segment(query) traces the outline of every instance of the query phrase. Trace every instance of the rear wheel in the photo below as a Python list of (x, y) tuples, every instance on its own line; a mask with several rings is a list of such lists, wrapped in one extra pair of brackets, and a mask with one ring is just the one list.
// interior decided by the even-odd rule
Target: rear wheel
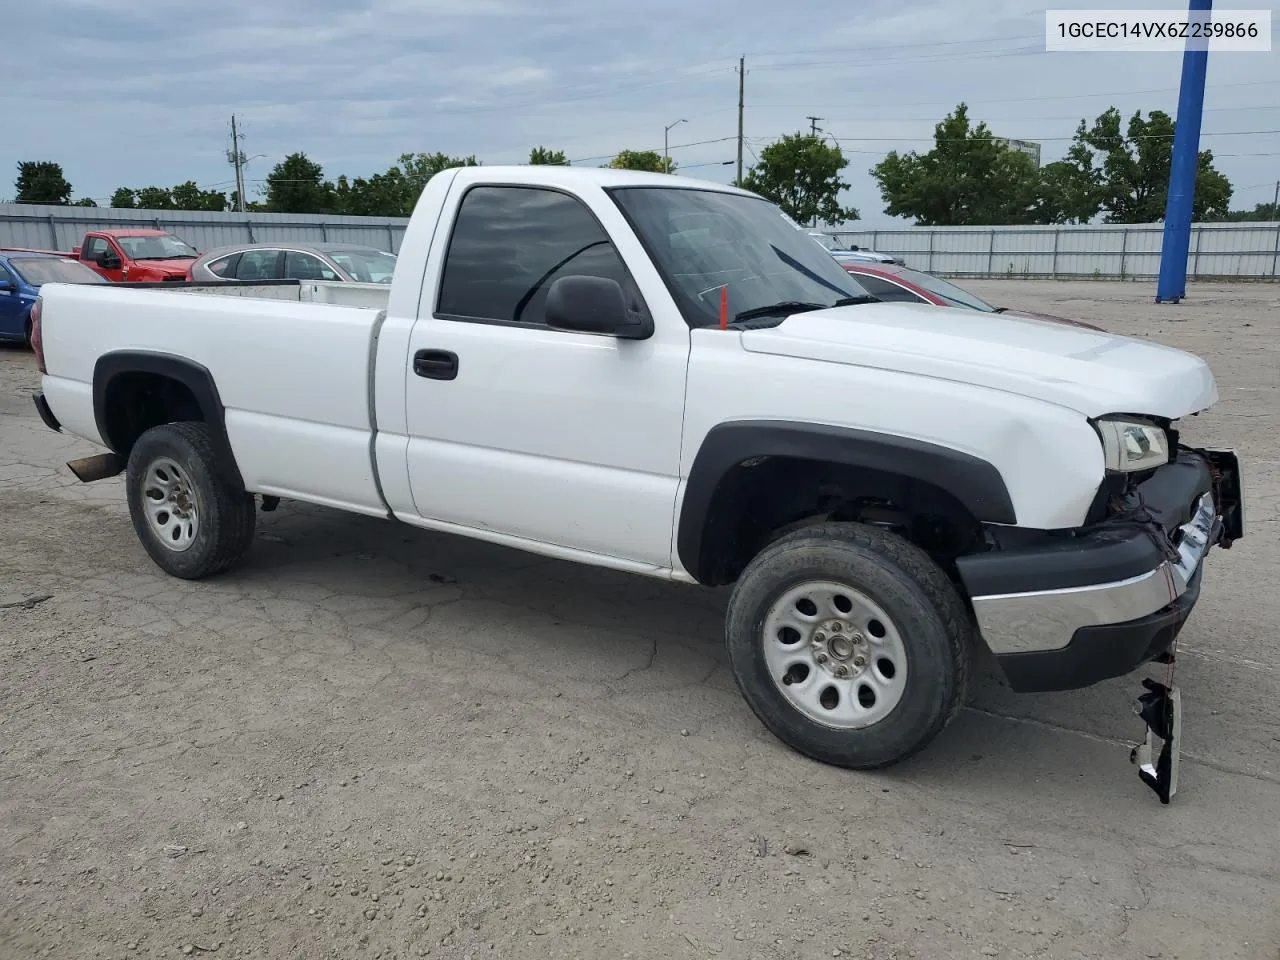
[(24, 321), (24, 340), (25, 344), (29, 349), (33, 347), (32, 341), (33, 331), (33, 320), (29, 314)]
[(764, 725), (787, 745), (815, 759), (848, 768), (876, 768), (902, 761), (927, 745), (951, 720), (963, 700), (969, 670), (970, 630), (964, 606), (947, 576), (924, 552), (890, 531), (853, 523), (828, 523), (799, 530), (771, 544), (747, 566), (732, 592), (726, 629), (729, 659), (741, 692)]
[(255, 507), (252, 495), (236, 488), (223, 476), (210, 429), (203, 422), (177, 422), (146, 430), (133, 446), (126, 469), (126, 492), (134, 529), (151, 559), (170, 575), (186, 579), (198, 579), (224, 571), (236, 563), (252, 543), (255, 524)]

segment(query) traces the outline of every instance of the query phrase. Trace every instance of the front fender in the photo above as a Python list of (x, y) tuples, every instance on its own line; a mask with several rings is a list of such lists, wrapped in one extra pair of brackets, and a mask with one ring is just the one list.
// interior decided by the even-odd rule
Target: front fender
[(680, 510), (676, 540), (677, 554), (682, 566), (701, 582), (710, 573), (704, 554), (704, 540), (716, 492), (723, 478), (738, 465), (757, 457), (783, 457), (833, 463), (909, 478), (946, 490), (980, 522), (1013, 525), (1018, 519), (1004, 478), (993, 464), (969, 454), (923, 441), (852, 428), (798, 422), (749, 420), (724, 423), (709, 430), (692, 464)]

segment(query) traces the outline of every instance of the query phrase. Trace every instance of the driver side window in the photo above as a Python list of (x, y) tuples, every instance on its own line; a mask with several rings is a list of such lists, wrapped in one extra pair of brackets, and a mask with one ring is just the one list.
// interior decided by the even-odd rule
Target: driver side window
[(530, 187), (479, 186), (471, 188), (462, 199), (448, 247), (436, 312), (446, 319), (545, 326), (545, 301), (551, 285), (562, 276), (581, 275), (611, 279), (622, 285), (629, 309), (644, 311), (638, 290), (602, 225), (579, 199), (554, 190)]
[(82, 259), (90, 261), (96, 261), (99, 256), (108, 251), (107, 241), (101, 237), (92, 237), (87, 240), (82, 251)]

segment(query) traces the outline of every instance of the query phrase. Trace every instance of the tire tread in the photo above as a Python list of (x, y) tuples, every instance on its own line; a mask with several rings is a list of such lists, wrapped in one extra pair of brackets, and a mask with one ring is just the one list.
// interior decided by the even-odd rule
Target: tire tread
[[(252, 544), (256, 525), (256, 504), (252, 494), (233, 489), (220, 470), (220, 457), (208, 424), (198, 421), (178, 421), (154, 427), (144, 433), (135, 444), (127, 468), (130, 510), (137, 533), (148, 553), (167, 573), (186, 579), (200, 579), (222, 573), (236, 564)], [(206, 501), (212, 498), (212, 515), (205, 520), (217, 519), (208, 527), (213, 546), (198, 564), (173, 563), (175, 555), (162, 552), (166, 548), (156, 545), (153, 550), (151, 532), (135, 501), (132, 490), (139, 482), (146, 448), (169, 437), (188, 447), (206, 480), (199, 491)], [(184, 464), (190, 473), (192, 464)]]
[[(835, 546), (852, 545), (867, 554), (884, 559), (919, 591), (921, 599), (940, 620), (948, 642), (950, 663), (954, 666), (950, 682), (938, 685), (939, 700), (932, 704), (932, 721), (911, 747), (879, 760), (844, 762), (799, 743), (789, 742), (790, 746), (817, 759), (859, 769), (874, 769), (895, 764), (920, 751), (951, 723), (966, 701), (971, 672), (972, 630), (966, 606), (951, 580), (926, 552), (894, 532), (854, 522), (829, 521), (794, 530), (769, 544), (747, 565), (731, 594), (727, 633), (735, 627), (734, 608), (745, 591), (756, 589), (755, 581), (772, 569), (812, 561), (814, 555)], [(746, 698), (761, 721), (777, 734), (777, 724), (758, 705), (754, 697)], [(734, 671), (741, 689), (744, 682), (736, 665)]]

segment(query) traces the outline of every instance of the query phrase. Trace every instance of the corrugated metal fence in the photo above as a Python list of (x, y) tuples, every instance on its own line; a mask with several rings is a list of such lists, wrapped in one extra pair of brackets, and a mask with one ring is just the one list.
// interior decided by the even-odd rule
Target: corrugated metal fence
[[(854, 244), (902, 256), (909, 265), (934, 273), (960, 277), (1152, 278), (1158, 275), (1162, 224), (1132, 225), (952, 227), (832, 231)], [(164, 211), (0, 204), (0, 245), (66, 250), (79, 243), (85, 231), (133, 226), (170, 230), (201, 251), (224, 244), (251, 241), (330, 241), (362, 243), (397, 253), (408, 219), (285, 214)], [(1188, 273), (1193, 278), (1280, 279), (1280, 222), (1193, 225)]]
[(34, 205), (0, 204), (0, 245), (67, 251), (80, 243), (85, 231), (143, 226), (171, 231), (201, 251), (226, 244), (246, 242), (320, 242), (324, 241), (358, 243), (397, 253), (408, 219), (287, 214), (208, 212), (163, 210), (159, 211)]
[[(1149, 278), (1158, 276), (1163, 227), (1162, 223), (1131, 225), (955, 227), (914, 227), (877, 230), (831, 231), (850, 243), (903, 257), (908, 265), (931, 273), (960, 277)], [(1193, 224), (1188, 269), (1190, 278), (1276, 280), (1280, 254), (1280, 222)]]

